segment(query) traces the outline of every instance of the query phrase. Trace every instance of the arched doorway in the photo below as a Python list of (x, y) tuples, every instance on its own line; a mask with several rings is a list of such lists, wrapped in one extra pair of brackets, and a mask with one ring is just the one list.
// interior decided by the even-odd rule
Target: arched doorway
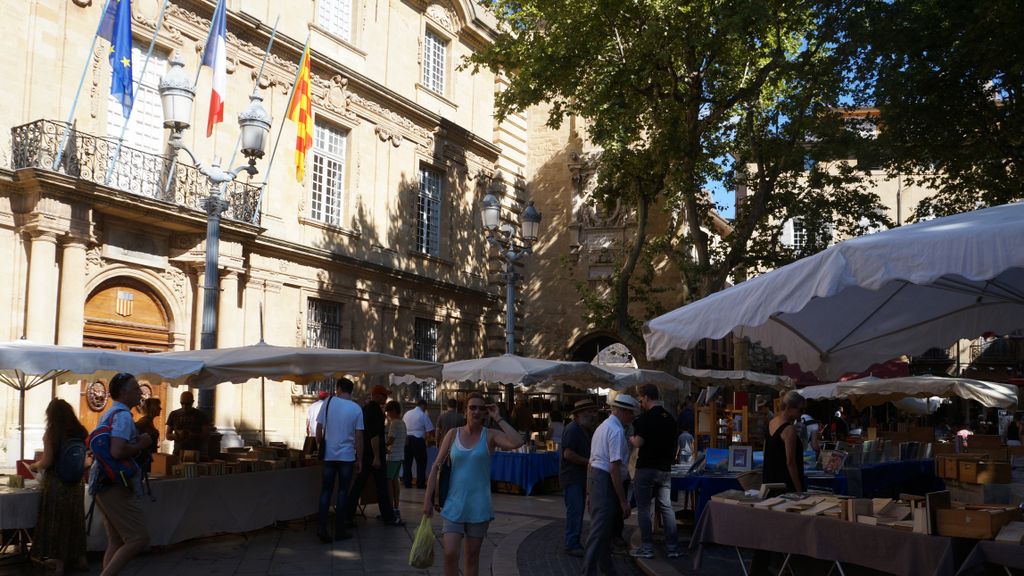
[[(153, 290), (141, 282), (120, 276), (103, 283), (90, 294), (85, 303), (85, 325), (83, 333), (83, 346), (115, 350), (151, 353), (170, 351), (173, 339), (170, 318), (167, 309)], [(79, 414), (82, 423), (89, 431), (94, 428), (100, 415), (111, 405), (105, 379), (81, 382), (81, 396)], [(157, 429), (162, 431), (167, 409), (166, 397), (167, 383), (154, 383), (141, 380), (143, 398), (155, 397), (160, 399), (163, 413), (155, 423)], [(141, 416), (137, 409), (132, 412), (136, 419)]]

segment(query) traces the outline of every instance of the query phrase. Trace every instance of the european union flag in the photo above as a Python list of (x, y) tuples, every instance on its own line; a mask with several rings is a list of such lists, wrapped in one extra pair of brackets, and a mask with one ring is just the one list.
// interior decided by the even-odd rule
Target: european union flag
[[(129, 117), (133, 104), (132, 45), (131, 18), (131, 0), (109, 0), (104, 20), (101, 24), (99, 35), (109, 40), (111, 44), (109, 57), (112, 68), (112, 74), (110, 94), (121, 101), (124, 119)], [(113, 20), (108, 19), (113, 12)]]

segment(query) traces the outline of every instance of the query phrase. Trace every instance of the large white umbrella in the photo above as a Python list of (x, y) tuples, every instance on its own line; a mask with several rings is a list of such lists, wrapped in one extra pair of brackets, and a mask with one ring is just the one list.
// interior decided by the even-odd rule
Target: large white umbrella
[(19, 391), (19, 426), (21, 430), (21, 458), (24, 459), (24, 417), (25, 395), (27, 391), (49, 381), (82, 379), (87, 378), (108, 378), (119, 372), (128, 372), (141, 379), (152, 378), (173, 382), (180, 381), (200, 371), (203, 366), (201, 361), (170, 358), (157, 354), (148, 354), (102, 349), (38, 344), (25, 340), (0, 343), (0, 381)]
[(959, 338), (975, 337), (989, 331), (1004, 334), (1024, 326), (1024, 202), (950, 216), (847, 240), (809, 257), (741, 283), (647, 322), (644, 327), (649, 359), (661, 359), (673, 348), (691, 349), (704, 338), (719, 339), (731, 333), (760, 343), (824, 379), (833, 379), (903, 354), (920, 354), (931, 348), (946, 348)]
[(286, 380), (301, 384), (316, 380), (353, 374), (372, 376), (395, 374), (400, 375), (411, 375), (427, 378), (440, 378), (442, 364), (412, 359), (381, 353), (342, 349), (273, 346), (262, 342), (251, 346), (171, 352), (157, 355), (163, 357), (201, 361), (204, 365), (202, 371), (190, 380), (191, 385), (203, 388), (226, 382), (239, 383), (263, 377), (275, 380)]
[(607, 386), (613, 382), (613, 375), (588, 362), (546, 360), (507, 354), (501, 356), (449, 362), (443, 365), (443, 380), (476, 382), (483, 381), (494, 383), (530, 385), (549, 379), (578, 383), (588, 383)]
[(869, 406), (875, 406), (905, 398), (958, 397), (976, 401), (987, 407), (1009, 408), (1017, 404), (1017, 386), (963, 378), (932, 376), (910, 376), (895, 378), (883, 379), (871, 377), (806, 387), (799, 390), (800, 394), (809, 400), (830, 399), (849, 399), (858, 409)]
[(614, 390), (621, 391), (634, 386), (652, 384), (662, 389), (676, 390), (687, 396), (690, 391), (690, 384), (661, 370), (656, 370), (598, 365), (602, 369), (612, 374), (614, 378)]
[(720, 370), (698, 369), (680, 366), (678, 370), (685, 377), (705, 386), (710, 385), (738, 388), (756, 386), (770, 388), (780, 391), (792, 390), (795, 386), (792, 379), (786, 376), (742, 370)]

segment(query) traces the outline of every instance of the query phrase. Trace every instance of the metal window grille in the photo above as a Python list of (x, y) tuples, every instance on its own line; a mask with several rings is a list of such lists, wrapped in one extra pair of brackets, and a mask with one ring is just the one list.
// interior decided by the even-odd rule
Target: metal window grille
[(317, 5), (317, 24), (329, 33), (346, 41), (351, 41), (352, 17), (352, 4), (351, 0), (318, 0)]
[(423, 86), (439, 94), (444, 94), (445, 84), (445, 71), (447, 43), (438, 35), (428, 29), (425, 33), (424, 42), (423, 75)]
[(328, 224), (337, 226), (341, 224), (344, 187), (345, 152), (347, 136), (344, 131), (318, 122), (314, 124), (313, 161), (310, 213), (311, 218)]
[(418, 252), (435, 256), (439, 256), (441, 199), (443, 194), (442, 173), (426, 167), (420, 167), (420, 187), (417, 206), (417, 227), (416, 248)]
[[(341, 348), (341, 320), (342, 304), (335, 302), (314, 298), (307, 298), (306, 327), (306, 347), (333, 348)], [(306, 385), (306, 394), (316, 394), (323, 389), (332, 394), (334, 386), (335, 378), (330, 378), (311, 382)]]
[(437, 362), (437, 344), (439, 323), (431, 320), (420, 318), (415, 318), (413, 355), (415, 359), (424, 360), (433, 362)]
[(798, 253), (803, 251), (807, 245), (808, 237), (808, 232), (806, 227), (801, 219), (797, 218), (793, 220), (793, 233), (792, 248)]

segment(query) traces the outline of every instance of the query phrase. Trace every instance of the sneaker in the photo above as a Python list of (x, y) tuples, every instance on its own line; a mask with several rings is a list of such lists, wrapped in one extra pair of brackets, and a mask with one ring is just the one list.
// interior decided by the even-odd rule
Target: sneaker
[(397, 518), (394, 518), (390, 521), (385, 522), (385, 525), (391, 526), (395, 526), (399, 527), (401, 526), (405, 526), (405, 522), (400, 518), (396, 517)]
[(581, 547), (577, 547), (575, 548), (567, 549), (566, 554), (570, 556), (580, 558), (584, 556), (584, 549)]
[(630, 557), (639, 558), (651, 559), (655, 556), (652, 548), (648, 546), (642, 546), (631, 550), (629, 552)]
[(674, 559), (682, 557), (683, 553), (680, 549), (671, 549), (667, 551), (666, 557), (670, 559)]

